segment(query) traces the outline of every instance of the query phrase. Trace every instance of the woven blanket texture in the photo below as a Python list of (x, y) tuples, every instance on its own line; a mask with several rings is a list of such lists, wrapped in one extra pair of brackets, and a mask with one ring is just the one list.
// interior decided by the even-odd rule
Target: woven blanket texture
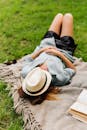
[(74, 65), (75, 63), (76, 69), (77, 71), (75, 76), (73, 78), (71, 84), (70, 84), (66, 86), (62, 87), (62, 91), (58, 94), (58, 97), (61, 99), (57, 101), (50, 101), (46, 100), (42, 103), (37, 105), (32, 105), (29, 101), (28, 99), (21, 98), (18, 93), (18, 88), (20, 88), (21, 84), (20, 72), (22, 68), (25, 63), (26, 57), (27, 59), (29, 55), (28, 55), (18, 60), (16, 64), (7, 65), (5, 64), (0, 63), (0, 79), (11, 86), (12, 86), (10, 89), (10, 95), (12, 96), (14, 104), (14, 109), (16, 112), (17, 113), (22, 115), (24, 123), (24, 127), (23, 125), (24, 130), (79, 130), (87, 130), (87, 124), (86, 124), (75, 119), (67, 113), (67, 111), (73, 102), (75, 102), (76, 99), (82, 90), (83, 88), (87, 89), (87, 62), (82, 61), (82, 59), (80, 58), (74, 58), (76, 59)]

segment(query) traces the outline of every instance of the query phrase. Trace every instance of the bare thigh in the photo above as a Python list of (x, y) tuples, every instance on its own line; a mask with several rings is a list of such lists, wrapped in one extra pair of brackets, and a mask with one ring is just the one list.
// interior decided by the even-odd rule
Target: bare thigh
[(60, 13), (56, 15), (53, 20), (50, 26), (49, 31), (52, 31), (59, 35), (60, 35), (61, 25), (62, 25), (63, 15)]
[(73, 16), (69, 13), (68, 13), (64, 15), (62, 24), (61, 37), (65, 36), (69, 36), (73, 37)]

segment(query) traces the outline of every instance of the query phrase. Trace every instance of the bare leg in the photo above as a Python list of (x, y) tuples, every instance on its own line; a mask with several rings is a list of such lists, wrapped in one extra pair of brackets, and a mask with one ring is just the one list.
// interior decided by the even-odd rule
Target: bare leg
[(61, 33), (61, 37), (65, 36), (69, 36), (73, 37), (73, 18), (72, 14), (68, 13), (64, 15), (63, 20)]
[(51, 25), (49, 29), (49, 31), (52, 31), (59, 35), (60, 35), (61, 26), (62, 24), (63, 16), (60, 12), (59, 14), (57, 14), (53, 20)]

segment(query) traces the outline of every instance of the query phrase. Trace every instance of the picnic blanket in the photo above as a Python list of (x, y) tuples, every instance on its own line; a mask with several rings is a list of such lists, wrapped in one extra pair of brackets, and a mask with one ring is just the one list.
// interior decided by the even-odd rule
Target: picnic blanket
[(74, 57), (76, 59), (74, 64), (75, 64), (77, 70), (76, 74), (73, 78), (71, 84), (64, 86), (59, 94), (58, 93), (59, 100), (55, 100), (51, 101), (50, 100), (46, 100), (42, 103), (37, 105), (32, 105), (29, 101), (28, 99), (21, 98), (18, 93), (18, 89), (21, 85), (20, 74), (21, 68), (23, 67), (25, 60), (29, 55), (26, 56), (17, 61), (17, 63), (9, 65), (3, 64), (1, 62), (0, 67), (0, 80), (2, 80), (11, 86), (10, 89), (10, 95), (12, 96), (14, 103), (14, 109), (16, 112), (17, 113), (22, 115), (24, 123), (24, 127), (23, 125), (24, 130), (87, 130), (87, 124), (84, 123), (77, 120), (67, 113), (67, 111), (72, 104), (74, 102), (75, 102), (78, 96), (83, 89), (83, 88), (87, 89), (87, 62), (82, 61), (82, 60), (83, 59)]

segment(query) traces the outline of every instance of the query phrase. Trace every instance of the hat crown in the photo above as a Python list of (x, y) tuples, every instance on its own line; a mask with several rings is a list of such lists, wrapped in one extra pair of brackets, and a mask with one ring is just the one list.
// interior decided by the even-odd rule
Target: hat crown
[(35, 72), (31, 74), (31, 75), (27, 81), (27, 84), (31, 87), (35, 86), (40, 82), (41, 78), (41, 73), (42, 72), (38, 71), (38, 75), (36, 70)]
[(38, 68), (36, 69), (30, 73), (27, 77), (26, 82), (26, 89), (31, 92), (35, 92), (40, 90), (43, 86), (44, 85), (46, 80), (46, 76), (44, 72), (40, 70), (42, 69)]

